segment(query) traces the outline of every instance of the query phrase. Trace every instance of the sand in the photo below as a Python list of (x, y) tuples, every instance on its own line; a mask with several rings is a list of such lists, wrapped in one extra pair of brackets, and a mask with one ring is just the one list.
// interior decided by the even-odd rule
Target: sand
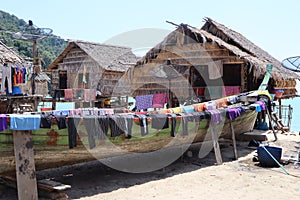
[[(54, 169), (41, 171), (37, 173), (38, 180), (47, 178), (61, 182), (65, 184), (70, 184), (73, 188), (63, 191), (72, 199), (94, 200), (103, 199), (129, 200), (140, 199), (170, 199), (174, 200), (179, 199), (260, 199), (300, 199), (300, 167), (291, 163), (283, 166), (291, 175), (287, 175), (280, 167), (268, 168), (260, 167), (257, 162), (253, 162), (252, 159), (256, 154), (256, 149), (247, 147), (249, 142), (238, 142), (238, 151), (239, 159), (234, 161), (232, 147), (229, 142), (221, 142), (221, 150), (224, 163), (221, 165), (215, 165), (215, 158), (213, 152), (203, 159), (197, 158), (197, 146), (192, 147), (188, 157), (186, 154), (170, 165), (162, 169), (153, 172), (136, 174), (117, 171), (108, 167), (97, 161)], [(279, 140), (275, 142), (270, 142), (270, 146), (277, 146), (282, 147), (284, 155), (297, 152), (300, 141), (300, 136), (297, 134), (279, 134)], [(16, 190), (6, 188), (0, 187), (0, 199), (17, 199)], [(269, 141), (273, 141), (273, 134), (268, 134)]]

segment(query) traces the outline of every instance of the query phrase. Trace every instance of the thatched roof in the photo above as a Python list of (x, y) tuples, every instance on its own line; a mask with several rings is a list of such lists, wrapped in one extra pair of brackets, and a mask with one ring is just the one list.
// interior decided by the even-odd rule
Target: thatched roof
[[(178, 40), (184, 40), (183, 36), (188, 35), (193, 40), (199, 43), (212, 42), (217, 43), (221, 47), (227, 49), (239, 58), (243, 59), (248, 62), (250, 66), (249, 71), (254, 67), (254, 76), (257, 78), (262, 77), (266, 72), (266, 64), (270, 63), (274, 66), (272, 74), (272, 78), (276, 80), (296, 79), (300, 79), (299, 75), (292, 71), (288, 70), (283, 67), (279, 61), (266, 52), (239, 33), (235, 31), (230, 29), (223, 25), (216, 22), (209, 18), (205, 18), (206, 22), (200, 30), (196, 28), (186, 24), (180, 24), (178, 28), (165, 37), (165, 39), (153, 48), (147, 52), (145, 56), (140, 59), (137, 63), (137, 65), (142, 65), (148, 62), (149, 58), (153, 57), (153, 55), (157, 55), (161, 50), (165, 50), (168, 45), (178, 43)], [(189, 57), (182, 57), (188, 61), (189, 61)], [(183, 56), (183, 54), (179, 56)]]
[(50, 78), (46, 73), (40, 72), (42, 73), (37, 74), (36, 78), (35, 76), (35, 81), (44, 82), (45, 81), (50, 82), (51, 79)]
[(57, 68), (59, 63), (63, 62), (63, 58), (69, 53), (72, 48), (77, 47), (81, 49), (104, 69), (107, 70), (112, 71), (125, 72), (131, 65), (137, 61), (136, 56), (132, 52), (130, 48), (126, 47), (116, 46), (104, 44), (89, 42), (76, 40), (74, 41), (70, 41), (68, 45), (62, 53), (49, 65), (48, 69), (53, 69)]
[[(237, 55), (247, 60), (256, 67), (256, 68), (261, 74), (266, 72), (265, 64), (270, 63), (274, 65), (273, 74), (273, 78), (284, 79), (300, 78), (297, 74), (291, 71), (284, 68), (278, 60), (273, 57), (267, 52), (262, 49), (253, 43), (241, 34), (235, 31), (230, 29), (223, 25), (209, 18), (205, 18), (206, 22), (201, 29), (202, 30), (207, 32), (213, 35), (214, 37), (212, 37), (206, 34), (209, 37), (218, 43), (219, 45), (224, 46), (233, 52)], [(216, 37), (220, 38), (216, 40)], [(202, 34), (205, 34), (203, 31)]]
[(0, 64), (8, 63), (19, 64), (23, 63), (24, 61), (24, 59), (10, 48), (5, 45), (5, 44), (0, 41)]

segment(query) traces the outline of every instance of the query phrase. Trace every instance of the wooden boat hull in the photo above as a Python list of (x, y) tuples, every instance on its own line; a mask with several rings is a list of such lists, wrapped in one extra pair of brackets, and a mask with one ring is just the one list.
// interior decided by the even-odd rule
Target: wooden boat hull
[[(126, 154), (133, 152), (146, 152), (158, 150), (164, 148), (197, 142), (206, 141), (211, 140), (211, 136), (208, 132), (210, 120), (202, 120), (199, 124), (189, 123), (189, 135), (182, 135), (182, 130), (181, 123), (177, 123), (175, 137), (170, 137), (170, 129), (159, 130), (149, 128), (150, 133), (146, 136), (140, 137), (140, 127), (136, 124), (133, 125), (133, 137), (130, 139), (126, 139), (122, 136), (103, 141), (99, 141), (95, 149), (89, 149), (86, 128), (82, 125), (79, 126), (79, 138), (77, 147), (69, 149), (68, 140), (68, 133), (67, 129), (58, 130), (57, 125), (53, 124), (51, 129), (41, 129), (36, 131), (32, 131), (35, 164), (36, 170), (40, 170), (59, 167), (79, 163)], [(15, 161), (13, 147), (13, 136), (11, 131), (8, 129), (0, 133), (0, 174), (15, 173)], [(232, 122), (236, 135), (253, 130), (254, 125), (257, 115), (256, 111), (248, 110), (244, 114), (240, 116)], [(231, 132), (229, 120), (227, 118), (224, 123), (216, 126), (215, 128), (221, 137), (231, 136)]]

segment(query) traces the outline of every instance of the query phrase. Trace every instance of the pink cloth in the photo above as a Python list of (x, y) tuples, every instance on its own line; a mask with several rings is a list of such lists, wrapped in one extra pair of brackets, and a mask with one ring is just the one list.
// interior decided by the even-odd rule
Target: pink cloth
[(240, 93), (240, 86), (225, 86), (225, 95), (228, 96), (238, 94)]
[(167, 93), (162, 93), (158, 94), (154, 94), (153, 97), (152, 103), (153, 108), (164, 108), (164, 104), (168, 102), (168, 98)]
[(65, 96), (65, 100), (72, 100), (74, 96), (73, 89), (64, 89)]
[(84, 100), (87, 101), (95, 101), (96, 97), (96, 93), (95, 89), (84, 89)]

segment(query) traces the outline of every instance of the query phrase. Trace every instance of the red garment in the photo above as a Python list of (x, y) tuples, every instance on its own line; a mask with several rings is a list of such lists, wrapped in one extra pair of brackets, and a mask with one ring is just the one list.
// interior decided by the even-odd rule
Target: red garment
[(153, 97), (152, 103), (153, 108), (164, 108), (164, 104), (168, 102), (168, 98), (167, 93), (162, 93), (158, 94), (154, 94)]

